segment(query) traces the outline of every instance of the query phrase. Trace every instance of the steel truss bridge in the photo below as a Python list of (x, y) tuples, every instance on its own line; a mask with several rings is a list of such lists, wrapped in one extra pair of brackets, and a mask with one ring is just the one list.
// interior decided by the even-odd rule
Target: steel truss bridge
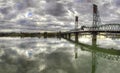
[[(87, 34), (85, 33), (93, 35), (92, 36), (92, 44), (93, 46), (97, 46), (96, 41), (97, 43), (97, 35), (102, 33), (105, 34), (120, 34), (120, 24), (102, 24), (101, 21), (99, 13), (98, 8), (96, 4), (93, 4), (93, 21), (92, 26), (86, 26), (88, 25), (84, 26), (86, 25), (82, 26), (80, 27), (82, 28), (78, 28), (78, 16), (75, 17), (75, 29), (70, 30), (62, 32), (61, 31), (61, 35), (63, 38), (71, 40), (71, 38), (74, 34), (75, 38), (74, 42), (75, 40), (75, 43), (77, 43), (79, 42), (79, 34)], [(119, 36), (120, 38), (120, 35)]]
[(78, 21), (78, 16), (75, 17), (75, 29), (69, 30), (62, 33), (74, 33), (72, 32), (77, 33), (120, 33), (120, 24), (103, 24), (101, 23), (101, 19), (99, 13), (98, 6), (95, 4), (93, 4), (93, 21), (92, 26), (88, 27), (90, 26), (84, 25), (80, 27), (82, 28), (78, 28), (78, 23), (79, 19)]
[(88, 27), (90, 26), (86, 26), (84, 25), (80, 27), (82, 28), (78, 28), (78, 23), (79, 19), (78, 21), (78, 16), (75, 17), (75, 29), (70, 30), (63, 32), (61, 32), (61, 35), (65, 38), (69, 38), (70, 40), (71, 34), (73, 34), (74, 33), (76, 41), (78, 40), (78, 37), (79, 33), (88, 33), (92, 34), (94, 39), (96, 39), (97, 34), (104, 33), (108, 34), (109, 33), (116, 33), (116, 34), (120, 33), (120, 24), (102, 24), (101, 21), (99, 13), (98, 8), (96, 4), (93, 4), (93, 21), (92, 26)]
[(63, 33), (76, 33), (74, 32), (83, 33), (87, 33), (85, 32), (90, 33), (94, 32), (101, 33), (120, 33), (120, 24), (103, 24), (105, 25), (100, 25), (96, 27), (90, 27), (82, 26), (81, 28), (70, 30)]

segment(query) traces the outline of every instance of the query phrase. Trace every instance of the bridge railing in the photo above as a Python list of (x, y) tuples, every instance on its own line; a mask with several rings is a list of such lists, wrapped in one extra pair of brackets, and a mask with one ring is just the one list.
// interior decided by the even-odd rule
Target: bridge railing
[(83, 30), (86, 31), (120, 31), (120, 24), (103, 24), (105, 25), (101, 25), (96, 27), (84, 27)]
[(81, 26), (81, 28), (73, 29), (66, 31), (66, 33), (69, 32), (74, 32), (87, 31), (102, 31), (106, 32), (104, 31), (108, 32), (107, 31), (120, 32), (120, 24), (103, 24), (105, 25), (100, 25), (96, 27), (92, 27), (88, 26), (90, 27), (85, 26)]

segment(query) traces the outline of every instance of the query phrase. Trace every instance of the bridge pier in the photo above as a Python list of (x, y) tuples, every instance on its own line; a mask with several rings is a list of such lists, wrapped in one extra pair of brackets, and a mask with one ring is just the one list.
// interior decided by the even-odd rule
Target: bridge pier
[(47, 38), (47, 32), (44, 32), (44, 38)]
[(97, 32), (92, 32), (92, 45), (95, 46), (96, 46), (97, 38)]
[(65, 33), (62, 34), (63, 38), (67, 39), (65, 38), (67, 38), (67, 34)]
[(75, 33), (75, 42), (78, 43), (78, 38), (79, 40), (78, 34), (80, 33), (76, 32)]
[(67, 38), (67, 33), (65, 33), (65, 38)]
[(66, 34), (64, 32), (62, 35), (64, 39)]
[(62, 33), (60, 33), (61, 37), (64, 38), (64, 34)]
[(69, 37), (69, 33), (65, 34), (67, 35), (67, 40)]
[(62, 35), (60, 30), (60, 32), (58, 34), (59, 39), (61, 39)]
[(60, 39), (61, 39), (61, 32), (57, 32), (56, 35), (57, 38)]
[(71, 39), (71, 33), (68, 33), (68, 39)]

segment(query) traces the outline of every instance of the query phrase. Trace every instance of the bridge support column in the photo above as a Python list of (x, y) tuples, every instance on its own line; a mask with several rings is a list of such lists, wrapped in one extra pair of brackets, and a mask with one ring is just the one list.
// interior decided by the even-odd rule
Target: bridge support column
[(44, 32), (44, 38), (47, 38), (47, 32)]
[(71, 39), (71, 33), (68, 33), (68, 39)]
[(67, 38), (67, 34), (65, 32), (65, 38)]
[(97, 32), (93, 32), (92, 35), (92, 45), (95, 46), (96, 46), (97, 38)]
[(62, 35), (60, 30), (60, 32), (58, 34), (59, 39), (61, 39)]
[(78, 43), (78, 32), (75, 32), (75, 42)]
[(65, 38), (67, 38), (67, 34), (65, 32), (64, 37)]
[(61, 33), (61, 37), (64, 38), (64, 33)]
[(61, 32), (61, 37), (64, 38), (64, 34), (62, 33)]
[(69, 36), (67, 32), (66, 36), (67, 40)]
[(68, 38), (68, 33), (66, 33), (66, 38)]
[(64, 39), (66, 34), (64, 33), (63, 33), (63, 37)]

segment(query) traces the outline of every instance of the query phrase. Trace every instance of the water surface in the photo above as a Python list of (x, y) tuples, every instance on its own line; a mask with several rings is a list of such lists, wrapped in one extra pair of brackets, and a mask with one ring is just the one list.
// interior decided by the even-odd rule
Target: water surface
[[(15, 37), (17, 38), (5, 37), (1, 37), (0, 40), (0, 73), (119, 73), (120, 71), (120, 56), (117, 54), (108, 53), (99, 51), (95, 51), (90, 49), (86, 47), (81, 45), (77, 45), (70, 42), (64, 39), (50, 38), (45, 39), (41, 38), (23, 38)], [(116, 46), (119, 42), (119, 38), (118, 40), (109, 39), (115, 42), (113, 43), (116, 43)], [(108, 42), (108, 39), (106, 39), (98, 41), (98, 43), (105, 42), (103, 41)], [(103, 44), (98, 46), (106, 47), (108, 47)], [(119, 48), (119, 44), (118, 47), (113, 47), (118, 50)], [(106, 43), (109, 45), (112, 43)], [(85, 42), (82, 43), (86, 43), (86, 40)], [(87, 38), (86, 39), (87, 41)]]

